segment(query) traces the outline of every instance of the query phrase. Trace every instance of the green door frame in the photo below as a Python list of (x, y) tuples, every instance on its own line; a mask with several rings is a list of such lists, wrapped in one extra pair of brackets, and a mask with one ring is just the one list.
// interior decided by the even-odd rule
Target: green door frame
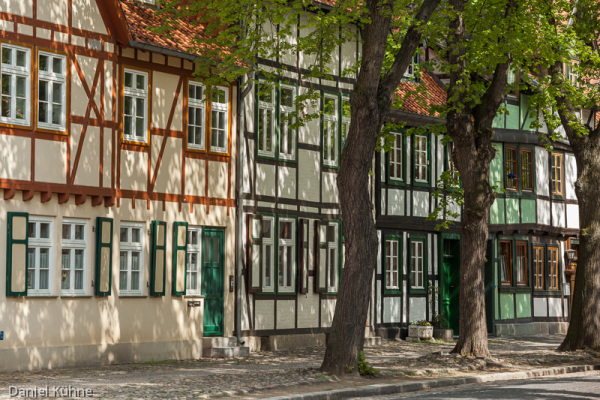
[[(202, 230), (202, 296), (204, 296), (204, 314), (203, 321), (204, 327), (203, 331), (205, 336), (222, 336), (224, 332), (224, 272), (225, 268), (224, 261), (224, 251), (225, 233), (224, 228), (218, 228), (204, 227)], [(215, 237), (219, 240), (219, 244), (216, 250), (212, 244)], [(215, 249), (218, 254), (215, 255)]]

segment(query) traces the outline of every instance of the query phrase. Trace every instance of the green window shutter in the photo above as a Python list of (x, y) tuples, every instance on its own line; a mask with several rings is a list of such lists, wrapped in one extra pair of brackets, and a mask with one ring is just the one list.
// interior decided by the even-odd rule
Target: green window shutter
[(113, 219), (107, 218), (97, 217), (96, 224), (96, 249), (95, 272), (95, 295), (100, 296), (109, 296), (111, 293), (112, 279), (112, 257), (113, 235)]
[(247, 234), (247, 261), (246, 265), (247, 275), (246, 279), (247, 281), (248, 292), (254, 293), (262, 291), (262, 228), (263, 220), (261, 215), (248, 215)]
[(328, 224), (319, 221), (315, 221), (315, 292), (320, 293), (327, 292), (327, 269), (329, 260), (328, 259), (328, 248), (326, 231)]
[(27, 290), (28, 252), (28, 213), (10, 212), (7, 215), (7, 237), (6, 270), (7, 274), (6, 283), (6, 296), (27, 296)]
[(152, 221), (151, 226), (151, 247), (150, 251), (151, 255), (150, 266), (150, 296), (165, 296), (165, 283), (166, 261), (166, 222), (162, 221)]
[(184, 222), (173, 222), (173, 231), (172, 270), (172, 294), (177, 296), (186, 295), (186, 283), (187, 275), (186, 271), (187, 257), (187, 245), (188, 223)]
[(306, 219), (299, 219), (298, 239), (298, 243), (297, 247), (298, 251), (298, 281), (297, 285), (299, 293), (305, 294), (308, 293), (308, 277), (309, 273), (308, 262), (309, 240), (309, 221)]

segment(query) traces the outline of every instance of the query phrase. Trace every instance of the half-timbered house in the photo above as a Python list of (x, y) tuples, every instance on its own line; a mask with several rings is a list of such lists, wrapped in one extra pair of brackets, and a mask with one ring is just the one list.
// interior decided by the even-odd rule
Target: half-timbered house
[(126, 362), (202, 356), (203, 336), (232, 336), (234, 325), (234, 294), (229, 288), (234, 274), (235, 208), (236, 84), (207, 87), (193, 79), (194, 55), (186, 53), (195, 28), (182, 23), (171, 38), (155, 34), (146, 27), (158, 24), (152, 0), (141, 2), (110, 0), (5, 0), (0, 11), (1, 96), (0, 133), (0, 251), (2, 255), (0, 289), (0, 370), (46, 368), (72, 364)]

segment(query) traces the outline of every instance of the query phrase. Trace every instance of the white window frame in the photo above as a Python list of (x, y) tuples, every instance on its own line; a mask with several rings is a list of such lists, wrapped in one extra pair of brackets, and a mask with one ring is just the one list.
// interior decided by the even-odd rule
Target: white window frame
[[(296, 129), (289, 128), (289, 124), (294, 124), (296, 120), (296, 87), (289, 85), (281, 84), (279, 90), (280, 97), (279, 116), (278, 114), (279, 122), (279, 147), (278, 145), (279, 153), (279, 158), (287, 160), (295, 160), (296, 150)], [(292, 107), (281, 104), (281, 92), (284, 90), (290, 90), (292, 93)], [(289, 139), (285, 132), (292, 131)], [(285, 146), (288, 151), (281, 151)], [(291, 144), (287, 142), (291, 140)]]
[[(66, 88), (67, 84), (66, 73), (67, 57), (60, 54), (42, 51), (38, 51), (38, 92), (37, 105), (38, 109), (37, 118), (37, 126), (42, 129), (52, 130), (66, 132), (66, 110), (67, 106), (66, 95)], [(47, 112), (48, 122), (40, 121), (40, 114), (39, 110), (40, 104), (40, 86), (41, 81), (47, 82), (48, 87)], [(41, 55), (49, 58), (49, 65), (53, 65), (52, 59), (60, 59), (62, 69), (61, 73), (44, 71), (39, 68), (39, 59)], [(55, 84), (60, 84), (60, 102), (61, 110), (58, 124), (53, 123), (53, 107), (54, 91)]]
[[(278, 292), (294, 292), (295, 288), (296, 276), (296, 220), (292, 218), (280, 217), (278, 221)], [(281, 237), (281, 230), (280, 228), (282, 223), (291, 223), (291, 238), (285, 239)], [(291, 260), (287, 258), (291, 255)], [(291, 251), (285, 251), (291, 248)]]
[[(88, 252), (87, 254), (89, 225), (88, 220), (65, 218), (62, 222), (61, 237), (62, 242), (61, 259), (61, 295), (79, 296), (86, 295), (87, 291)], [(75, 254), (76, 250), (82, 250), (83, 253), (82, 257), (83, 261), (82, 272), (82, 289), (75, 289), (75, 265), (76, 261)], [(75, 225), (83, 225), (83, 239), (75, 239)], [(69, 255), (70, 265), (65, 269), (63, 263), (63, 251), (69, 250)], [(70, 239), (66, 239), (62, 237), (62, 232), (66, 224), (70, 230)], [(62, 284), (66, 275), (69, 277), (69, 289), (62, 288)], [(68, 274), (64, 274), (67, 269)]]
[[(424, 183), (428, 182), (427, 170), (429, 162), (428, 157), (428, 137), (425, 135), (414, 135), (414, 158), (415, 172), (414, 181), (417, 182)], [(421, 162), (419, 155), (424, 156), (424, 162)]]
[[(275, 218), (271, 216), (262, 216), (263, 226), (261, 230), (262, 240), (262, 292), (275, 292), (275, 278), (276, 280), (274, 264), (275, 257), (275, 243), (274, 239), (275, 231)], [(264, 227), (265, 224), (270, 224), (271, 226), (270, 230), (266, 230)], [(267, 248), (270, 247), (270, 256), (267, 258)], [(267, 285), (267, 274), (271, 278)], [(270, 236), (266, 236), (266, 232), (270, 232)]]
[[(119, 244), (119, 296), (142, 296), (144, 291), (144, 254), (145, 234), (146, 232), (144, 223), (122, 222), (120, 225), (119, 234), (119, 241), (121, 235), (121, 229), (127, 229), (127, 241), (125, 242), (120, 241)], [(139, 253), (139, 276), (138, 289), (132, 289), (132, 253), (137, 252)], [(132, 242), (132, 229), (140, 229), (140, 242), (138, 243)], [(127, 262), (126, 269), (123, 270), (121, 264), (121, 252), (126, 252)], [(125, 288), (122, 288), (122, 275), (123, 271), (127, 277)]]
[[(386, 243), (385, 248), (386, 251), (385, 256), (385, 269), (386, 277), (385, 288), (393, 290), (399, 290), (401, 282), (400, 265), (400, 247), (399, 239), (386, 239)], [(394, 275), (396, 276), (396, 285), (392, 285), (393, 281)]]
[[(338, 128), (339, 116), (338, 118), (339, 110), (339, 101), (338, 96), (325, 93), (323, 97), (323, 131), (322, 135), (323, 143), (323, 147), (322, 151), (323, 155), (323, 164), (327, 166), (337, 167), (339, 163), (339, 132)], [(325, 114), (325, 102), (328, 100), (334, 100), (334, 114)], [(330, 147), (333, 143), (333, 149)]]
[[(259, 81), (257, 100), (258, 104), (258, 114), (256, 123), (257, 139), (257, 151), (259, 156), (271, 157), (275, 156), (275, 129), (276, 120), (275, 116), (276, 112), (276, 94), (274, 84), (267, 85), (264, 81)], [(270, 103), (260, 99), (260, 91), (263, 90), (262, 85), (270, 86), (271, 94), (271, 101)], [(270, 117), (270, 132), (260, 132), (260, 126), (259, 121), (261, 121), (264, 130), (269, 124), (269, 111), (271, 112)], [(267, 146), (270, 141), (271, 148), (267, 150)]]
[[(149, 108), (148, 95), (149, 75), (147, 72), (138, 70), (125, 68), (123, 75), (123, 129), (123, 140), (138, 143), (148, 143), (148, 136), (149, 132), (148, 121), (148, 106)], [(136, 119), (140, 117), (137, 114), (137, 100), (143, 100), (143, 137), (137, 136), (136, 133)], [(126, 74), (132, 74), (133, 78), (132, 81), (134, 85), (137, 80), (137, 76), (144, 76), (145, 88), (141, 89), (132, 88), (125, 85), (125, 78)], [(125, 103), (125, 99), (128, 97), (132, 98), (132, 104), (131, 115), (126, 114)], [(131, 117), (131, 134), (125, 134), (126, 116)]]
[[(214, 90), (220, 90), (224, 91), (224, 98), (225, 102), (223, 103), (213, 100), (211, 94), (211, 102), (210, 127), (211, 131), (210, 138), (211, 141), (210, 146), (210, 151), (216, 153), (228, 153), (229, 135), (229, 88), (220, 86), (216, 86), (211, 89)], [(216, 128), (216, 133), (224, 135), (223, 142), (223, 146), (213, 145), (214, 135), (215, 135), (214, 118), (214, 113), (222, 113), (224, 116), (224, 122), (225, 126), (223, 128), (219, 127)]]
[[(202, 228), (198, 226), (188, 226), (187, 258), (186, 263), (186, 295), (201, 295), (201, 289), (202, 251)], [(196, 255), (196, 268), (195, 272), (197, 276), (196, 281), (196, 285), (195, 288), (192, 284), (191, 276), (193, 272), (191, 260), (193, 255)], [(197, 243), (192, 243), (192, 239), (195, 234), (197, 238)]]
[[(320, 251), (318, 256), (320, 257), (319, 266), (324, 265), (325, 269), (325, 285), (327, 293), (334, 293), (338, 291), (339, 275), (339, 253), (338, 249), (339, 235), (339, 224), (334, 222), (324, 222), (319, 225), (319, 243), (327, 243), (327, 253), (324, 261), (322, 258)], [(329, 241), (328, 232), (330, 228), (334, 230), (333, 241)]]
[[(34, 255), (33, 266), (30, 258), (28, 268), (28, 283), (27, 296), (47, 296), (52, 295), (53, 289), (53, 249), (54, 221), (52, 217), (33, 216), (29, 217), (28, 251), (31, 252), (33, 250)], [(48, 249), (47, 288), (40, 289), (40, 249)], [(43, 222), (49, 224), (48, 238), (39, 238), (40, 226)], [(34, 287), (29, 287), (29, 279), (33, 279)], [(31, 227), (32, 223), (35, 227), (35, 231), (32, 231)], [(33, 277), (30, 276), (33, 272)]]
[[(8, 76), (10, 80), (10, 96), (8, 97), (10, 105), (9, 117), (2, 116), (1, 107), (0, 109), (0, 122), (8, 124), (24, 126), (30, 126), (31, 122), (31, 48), (18, 46), (5, 43), (0, 43), (0, 83), (2, 80), (2, 76)], [(20, 119), (16, 118), (17, 103), (16, 99), (17, 85), (17, 77), (25, 78), (25, 119)], [(17, 51), (24, 51), (26, 56), (25, 67), (20, 67), (16, 65), (16, 55)], [(2, 63), (2, 55), (5, 49), (10, 49), (12, 64), (7, 64)], [(0, 103), (2, 103), (6, 97), (2, 92), (0, 84)]]
[[(403, 163), (404, 159), (403, 148), (403, 135), (400, 133), (392, 132), (395, 137), (394, 141), (391, 146), (391, 150), (389, 158), (389, 169), (390, 167), (389, 179), (395, 181), (400, 182), (404, 182), (403, 175)], [(400, 176), (396, 176), (395, 170), (397, 170), (396, 166), (399, 166), (400, 173), (399, 171)], [(394, 173), (391, 172), (394, 171)]]
[[(411, 249), (411, 289), (425, 289), (425, 277), (424, 270), (425, 268), (424, 261), (425, 243), (420, 240), (410, 241)], [(420, 253), (416, 250), (421, 250)]]
[[(206, 147), (205, 143), (206, 137), (206, 87), (202, 84), (197, 82), (189, 81), (188, 96), (188, 110), (187, 133), (187, 147), (191, 149), (200, 150), (204, 151)], [(195, 142), (190, 142), (190, 129), (194, 128), (194, 138), (197, 138), (195, 131), (197, 128), (201, 128), (200, 143)], [(192, 86), (196, 92), (196, 90), (201, 89), (202, 93), (201, 99), (192, 98), (189, 94), (190, 89)], [(190, 115), (196, 115), (199, 109), (202, 120), (201, 125), (198, 125), (196, 118), (193, 125), (190, 124)]]

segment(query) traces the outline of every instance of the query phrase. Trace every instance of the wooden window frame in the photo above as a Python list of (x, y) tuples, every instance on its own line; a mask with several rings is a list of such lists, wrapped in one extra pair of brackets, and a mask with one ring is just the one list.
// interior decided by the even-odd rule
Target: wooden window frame
[[(124, 143), (134, 144), (144, 146), (149, 146), (151, 141), (151, 125), (150, 116), (152, 115), (151, 111), (152, 97), (152, 72), (151, 70), (128, 66), (121, 66), (121, 81), (120, 85), (121, 91), (121, 101), (120, 124), (121, 138)], [(125, 96), (131, 96), (136, 100), (139, 98), (145, 100), (144, 115), (144, 124), (145, 128), (143, 140), (140, 141), (140, 138), (134, 135), (125, 135)], [(145, 90), (128, 88), (125, 87), (125, 74), (127, 73), (145, 75), (146, 81), (146, 86)], [(134, 105), (137, 109), (137, 104)]]
[[(409, 271), (410, 293), (417, 294), (426, 294), (428, 285), (428, 242), (426, 237), (422, 236), (414, 236), (409, 238)], [(415, 269), (414, 261), (419, 259), (418, 255), (415, 257), (413, 245), (417, 243), (420, 243), (422, 247), (421, 270)], [(421, 275), (422, 279), (422, 285), (419, 286), (415, 285), (415, 272)]]
[[(256, 91), (256, 131), (256, 143), (257, 155), (260, 157), (271, 158), (275, 158), (277, 141), (276, 136), (276, 116), (277, 106), (275, 84), (273, 83), (266, 84), (266, 80), (259, 80)], [(271, 98), (271, 103), (261, 99), (261, 95), (266, 89), (260, 86), (270, 86)], [(268, 126), (268, 112), (271, 111), (270, 118), (270, 132), (264, 132), (260, 129), (261, 125), (258, 121), (262, 121), (263, 127)], [(271, 149), (267, 149), (269, 143), (270, 143)]]
[(341, 95), (340, 110), (341, 121), (340, 126), (340, 149), (341, 147), (340, 155), (344, 148), (346, 140), (349, 133), (349, 129), (351, 121), (351, 113), (350, 98), (346, 95)]
[[(208, 107), (206, 99), (206, 95), (207, 89), (205, 85), (199, 82), (188, 80), (186, 94), (187, 101), (186, 138), (186, 149), (189, 150), (204, 152), (206, 151), (206, 143), (208, 115)], [(192, 107), (196, 113), (197, 108), (201, 110), (200, 115), (202, 116), (201, 135), (200, 133), (201, 143), (199, 144), (194, 141), (192, 144), (190, 141), (190, 110)], [(190, 97), (190, 90), (193, 86), (195, 92), (200, 88), (202, 91), (201, 99), (198, 99)], [(199, 128), (196, 120), (194, 117), (194, 123), (193, 128)], [(198, 136), (194, 135), (194, 139)]]
[[(54, 219), (50, 217), (34, 216), (29, 215), (28, 240), (28, 251), (27, 255), (28, 259), (27, 284), (27, 296), (33, 297), (36, 296), (51, 296), (53, 293), (53, 276), (54, 268), (53, 264), (54, 248)], [(36, 250), (48, 249), (47, 288), (40, 289), (40, 267), (41, 252)], [(49, 234), (48, 238), (42, 238), (37, 236), (40, 224), (49, 224)], [(28, 257), (33, 249), (35, 261), (32, 266), (32, 260)], [(30, 279), (33, 279), (34, 287), (30, 286)], [(32, 231), (32, 224), (36, 226)]]
[[(399, 185), (405, 184), (406, 180), (405, 167), (405, 137), (402, 133), (396, 132), (392, 132), (395, 136), (394, 142), (391, 147), (391, 151), (386, 154), (387, 160), (388, 174), (388, 183), (392, 184)], [(394, 170), (394, 166), (398, 167), (399, 165), (400, 171), (400, 176), (395, 176), (391, 172)], [(400, 155), (400, 162), (396, 161), (395, 159), (398, 154)], [(397, 146), (399, 141), (400, 147)], [(397, 167), (396, 170), (397, 173)]]
[[(550, 175), (551, 187), (551, 194), (554, 196), (564, 196), (564, 157), (563, 153), (557, 152), (551, 152), (551, 171)], [(560, 175), (560, 177), (557, 177), (557, 171)], [(556, 160), (560, 160), (558, 164)]]
[(543, 246), (535, 245), (533, 247), (533, 279), (534, 283), (533, 286), (534, 290), (545, 290), (545, 249)]
[[(427, 132), (427, 134), (419, 134), (413, 135), (413, 147), (412, 151), (413, 155), (413, 182), (415, 186), (425, 186), (429, 185), (430, 181), (430, 164), (431, 160), (430, 141), (430, 136)], [(417, 161), (418, 159), (418, 153), (425, 153), (425, 164), (421, 164)], [(417, 171), (425, 167), (425, 178), (417, 178)], [(424, 138), (425, 144), (425, 148), (424, 150), (419, 147), (419, 150), (417, 150), (417, 142), (423, 140)], [(421, 174), (419, 171), (419, 176)]]
[[(512, 241), (508, 240), (500, 240), (500, 278), (501, 286), (506, 287), (513, 287), (513, 262)], [(508, 246), (508, 253), (506, 256), (506, 260), (508, 263), (506, 272), (504, 269), (503, 260), (503, 245)], [(508, 280), (502, 279), (508, 277)]]
[[(210, 104), (210, 109), (208, 110), (210, 118), (205, 119), (208, 121), (206, 129), (209, 133), (208, 141), (207, 145), (209, 149), (209, 153), (221, 155), (229, 155), (229, 149), (231, 126), (231, 100), (232, 92), (231, 87), (221, 86), (214, 86), (209, 88)], [(224, 147), (218, 146), (212, 144), (213, 136), (213, 115), (216, 111), (224, 114), (226, 118), (225, 127), (223, 128), (224, 132)], [(224, 102), (215, 101), (213, 97), (216, 88), (217, 91), (224, 91)]]
[(310, 237), (309, 227), (310, 225), (308, 219), (299, 219), (298, 224), (298, 254), (297, 258), (298, 262), (298, 280), (297, 287), (299, 293), (304, 294), (308, 293), (308, 286), (309, 288), (308, 278), (310, 274), (309, 267)]
[[(145, 241), (144, 239), (146, 232), (144, 223), (126, 222), (121, 222), (119, 229), (119, 296), (123, 297), (134, 296), (144, 296), (144, 283), (145, 256), (144, 251)], [(132, 259), (131, 255), (134, 251), (139, 253), (139, 266), (138, 289), (132, 289)], [(132, 241), (131, 234), (133, 229), (140, 229), (140, 242), (138, 243)], [(121, 253), (126, 251), (127, 257), (127, 264), (125, 270), (121, 269)], [(127, 236), (127, 241), (124, 242), (120, 240), (121, 234), (121, 230), (125, 228), (128, 231)], [(127, 275), (126, 288), (121, 288), (122, 282), (121, 275), (124, 271)]]
[[(529, 277), (528, 262), (528, 243), (525, 241), (516, 241), (515, 246), (515, 258), (516, 262), (515, 275), (516, 273), (515, 281), (517, 287), (529, 287), (529, 282), (528, 275)], [(519, 257), (521, 257), (523, 261), (523, 265), (521, 265), (522, 271), (519, 271)], [(522, 250), (524, 254), (519, 254), (520, 250)]]
[[(341, 265), (342, 261), (341, 250), (341, 224), (339, 220), (324, 220), (320, 221), (315, 221), (315, 254), (314, 258), (315, 264), (315, 292), (330, 294), (337, 294), (341, 275)], [(322, 274), (324, 278), (323, 282), (321, 278)]]
[[(520, 179), (521, 191), (530, 192), (534, 192), (534, 161), (533, 156), (534, 154), (533, 149), (521, 147), (519, 152), (520, 158), (520, 166), (519, 170), (520, 174)], [(526, 180), (524, 177), (525, 166), (527, 165), (529, 166), (529, 180)], [(525, 154), (529, 154), (529, 163), (525, 162), (523, 155)]]
[[(62, 222), (62, 226), (61, 269), (61, 296), (86, 296), (88, 289), (87, 284), (88, 256), (87, 251), (89, 240), (88, 241), (89, 224), (87, 220), (83, 219), (77, 219), (65, 218)], [(82, 270), (82, 289), (74, 289), (75, 275), (75, 259), (74, 255), (77, 250), (82, 251), (83, 266)], [(83, 225), (83, 239), (78, 239), (74, 238), (77, 225)], [(70, 265), (65, 269), (63, 257), (65, 250), (69, 250)], [(65, 280), (68, 274), (70, 282), (69, 288), (63, 288), (62, 282)], [(69, 238), (65, 238), (65, 226), (69, 226)], [(66, 275), (64, 270), (68, 270)]]
[[(36, 52), (36, 79), (35, 77), (36, 86), (35, 93), (36, 107), (35, 112), (36, 130), (52, 133), (67, 134), (70, 118), (70, 77), (69, 58), (67, 53), (38, 48)], [(59, 124), (55, 124), (50, 122), (43, 122), (39, 120), (40, 94), (40, 81), (43, 80), (52, 83), (57, 82), (62, 84), (62, 111)], [(61, 58), (64, 70), (62, 76), (52, 73), (48, 73), (39, 69), (39, 59), (41, 55), (45, 55), (51, 57)], [(52, 98), (53, 89), (50, 89), (48, 98)], [(49, 110), (52, 109), (50, 101), (49, 103)]]
[[(277, 293), (282, 294), (295, 294), (296, 290), (297, 270), (297, 221), (295, 217), (289, 216), (278, 216), (276, 228), (277, 236), (277, 256), (276, 260), (277, 264)], [(283, 238), (281, 228), (281, 223), (291, 223), (290, 238)], [(287, 254), (291, 256), (291, 260), (285, 258), (286, 256), (285, 248), (292, 248)], [(282, 256), (284, 259), (284, 263), (287, 268), (282, 265)], [(285, 264), (286, 262), (291, 264)]]
[[(32, 128), (32, 116), (34, 108), (33, 105), (34, 101), (32, 93), (32, 83), (34, 67), (34, 61), (32, 56), (33, 52), (33, 46), (29, 46), (5, 41), (0, 41), (0, 105), (2, 104), (4, 96), (1, 89), (2, 76), (6, 75), (11, 77), (10, 114), (15, 114), (7, 117), (3, 117), (0, 109), (0, 124), (9, 127), (20, 127)], [(25, 77), (25, 118), (22, 120), (16, 118), (16, 76)], [(13, 56), (18, 51), (25, 51), (26, 56), (25, 67), (21, 67), (1, 63), (4, 48), (11, 48)]]
[[(504, 166), (505, 188), (508, 190), (517, 191), (519, 186), (519, 171), (518, 154), (518, 150), (517, 146), (505, 146), (504, 159), (505, 159)], [(515, 178), (508, 178), (508, 174), (515, 174)], [(514, 158), (509, 158), (509, 154), (514, 155)]]
[[(340, 157), (340, 153), (339, 149), (340, 145), (340, 129), (339, 125), (341, 121), (340, 115), (340, 98), (339, 94), (334, 94), (327, 92), (323, 92), (321, 104), (322, 114), (322, 136), (322, 160), (324, 167), (339, 168)], [(328, 100), (334, 100), (334, 106), (333, 108), (334, 114), (327, 114), (325, 111), (325, 102)], [(332, 152), (334, 152), (334, 157), (330, 156)]]
[[(275, 293), (277, 286), (276, 282), (277, 274), (276, 262), (277, 236), (276, 232), (277, 226), (277, 219), (275, 215), (262, 215), (261, 249), (261, 293)], [(270, 236), (265, 236), (265, 223), (267, 222), (271, 224), (270, 232)], [(270, 256), (269, 260), (267, 257), (267, 246), (271, 246)], [(267, 272), (270, 273), (270, 284), (266, 285)], [(267, 271), (267, 261), (270, 261), (269, 266), (270, 266), (269, 271)]]
[[(202, 285), (201, 273), (202, 267), (202, 227), (198, 226), (188, 226), (187, 231), (186, 251), (187, 255), (186, 260), (186, 295), (197, 296), (201, 296)], [(192, 287), (192, 276), (191, 259), (193, 255), (196, 255), (196, 269), (195, 273), (197, 274), (196, 281), (196, 287)], [(198, 240), (196, 244), (192, 243), (192, 238), (196, 235)]]
[[(403, 261), (402, 236), (398, 235), (385, 235), (384, 238), (383, 264), (384, 268), (384, 294), (401, 294), (403, 282), (402, 277)], [(394, 242), (397, 247), (397, 253), (395, 254), (396, 266), (396, 270), (389, 270), (390, 261), (394, 261), (394, 255), (387, 251), (391, 248), (387, 247)], [(390, 284), (390, 278), (394, 276), (392, 275), (396, 273), (397, 285)]]
[(556, 291), (560, 291), (560, 267), (559, 246), (547, 246), (548, 252), (548, 290)]
[[(296, 121), (297, 115), (296, 104), (297, 86), (281, 83), (277, 91), (277, 113), (275, 117), (276, 125), (277, 149), (278, 155), (280, 160), (292, 161), (296, 160), (297, 144), (297, 130), (294, 128), (290, 128), (289, 125), (293, 125)], [(291, 90), (292, 94), (292, 106), (284, 106), (281, 101), (283, 90)], [(283, 132), (286, 131), (291, 132), (291, 137), (289, 137), (290, 143), (287, 143), (287, 147), (292, 150), (286, 153), (282, 151), (283, 146), (282, 141), (285, 136)]]

